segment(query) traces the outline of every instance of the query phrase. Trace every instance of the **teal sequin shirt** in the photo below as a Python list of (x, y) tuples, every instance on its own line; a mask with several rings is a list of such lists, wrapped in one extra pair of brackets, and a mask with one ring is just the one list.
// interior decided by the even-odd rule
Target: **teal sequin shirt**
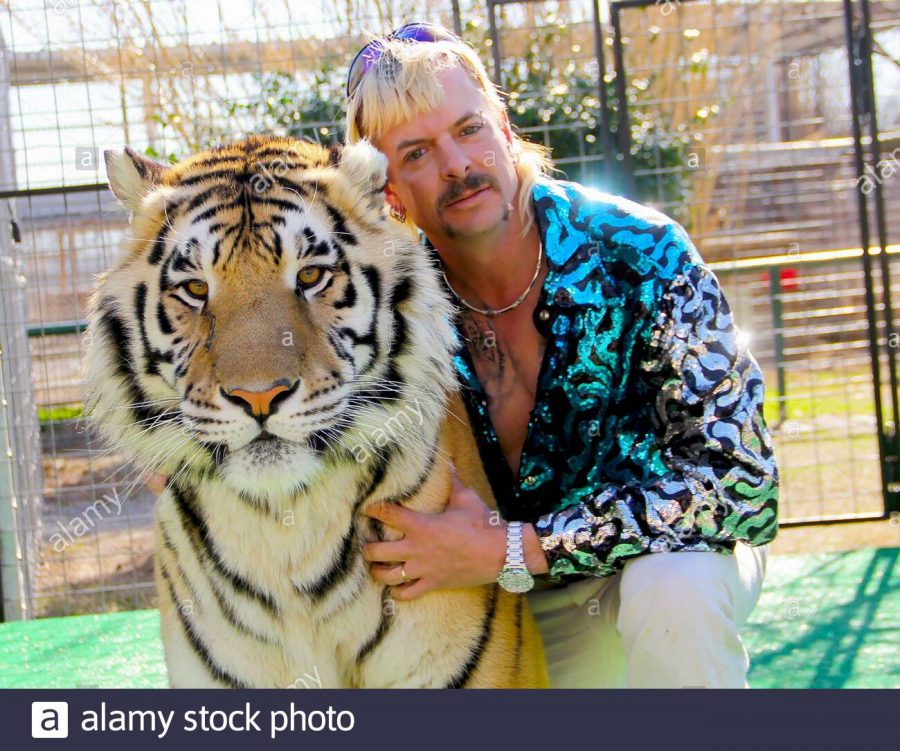
[(533, 189), (533, 202), (549, 268), (532, 321), (547, 342), (517, 477), (513, 477), (489, 418), (487, 399), (464, 345), (456, 351), (455, 362), (465, 401), (494, 494), (504, 518), (534, 523), (551, 569), (546, 577), (554, 583), (615, 573), (631, 557), (660, 551), (710, 551), (730, 553), (739, 540), (754, 546), (772, 541), (777, 531), (778, 469), (763, 414), (764, 381), (757, 363), (742, 341), (719, 283), (679, 224), (646, 206), (567, 182), (541, 179)]

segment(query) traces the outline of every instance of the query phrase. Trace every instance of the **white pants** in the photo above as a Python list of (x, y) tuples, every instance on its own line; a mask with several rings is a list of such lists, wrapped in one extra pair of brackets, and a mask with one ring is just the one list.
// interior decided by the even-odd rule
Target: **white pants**
[(613, 576), (576, 582), (562, 589), (528, 592), (528, 597), (544, 640), (552, 688), (659, 688), (702, 687), (747, 688), (748, 656), (738, 633), (757, 603), (765, 573), (768, 546), (751, 547), (738, 542), (734, 554), (707, 552), (649, 553), (630, 560)]

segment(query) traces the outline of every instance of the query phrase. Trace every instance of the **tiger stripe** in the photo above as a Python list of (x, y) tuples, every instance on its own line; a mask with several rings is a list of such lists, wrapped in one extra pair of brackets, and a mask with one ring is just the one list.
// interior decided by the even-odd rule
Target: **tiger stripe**
[[(195, 654), (200, 658), (212, 677), (224, 683), (231, 688), (249, 688), (249, 686), (215, 661), (212, 657), (207, 646), (197, 633), (197, 627), (184, 612), (181, 608), (176, 607), (175, 611), (186, 636)], [(165, 567), (161, 565), (159, 569), (162, 577), (167, 587), (170, 598), (175, 603), (178, 599), (172, 581)]]
[(189, 491), (185, 491), (176, 483), (172, 483), (169, 488), (179, 513), (182, 526), (193, 546), (197, 557), (210, 562), (217, 573), (231, 584), (234, 590), (254, 600), (274, 617), (279, 617), (279, 608), (270, 595), (262, 591), (243, 577), (233, 571), (222, 558), (210, 536), (208, 528), (200, 513), (195, 507)]
[(488, 600), (488, 608), (485, 614), (481, 632), (476, 643), (473, 648), (468, 660), (458, 674), (448, 683), (447, 688), (463, 688), (469, 684), (475, 671), (476, 671), (483, 656), (494, 626), (494, 620), (496, 611), (499, 588), (495, 586), (491, 588)]

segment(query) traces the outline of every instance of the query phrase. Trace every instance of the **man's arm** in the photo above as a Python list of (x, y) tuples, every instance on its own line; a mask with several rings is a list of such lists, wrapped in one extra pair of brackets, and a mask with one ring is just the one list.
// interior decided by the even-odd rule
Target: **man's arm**
[[(640, 374), (648, 389), (652, 422), (657, 432), (662, 461), (669, 471), (644, 483), (607, 484), (584, 496), (563, 500), (562, 510), (543, 515), (533, 527), (552, 576), (579, 575), (607, 576), (616, 572), (627, 559), (650, 552), (686, 550), (722, 552), (738, 540), (757, 546), (774, 539), (777, 529), (778, 473), (771, 441), (763, 417), (764, 386), (759, 366), (737, 336), (729, 306), (713, 273), (704, 265), (691, 263), (667, 284), (653, 328), (649, 351), (642, 361)], [(538, 562), (533, 533), (529, 532), (531, 555)]]

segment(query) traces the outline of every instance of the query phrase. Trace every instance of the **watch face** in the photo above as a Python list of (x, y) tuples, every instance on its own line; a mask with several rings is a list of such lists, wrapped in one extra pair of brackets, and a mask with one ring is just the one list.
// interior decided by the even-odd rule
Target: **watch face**
[(531, 574), (526, 570), (510, 570), (501, 572), (498, 581), (501, 586), (508, 591), (517, 593), (526, 592), (533, 588), (534, 580)]

